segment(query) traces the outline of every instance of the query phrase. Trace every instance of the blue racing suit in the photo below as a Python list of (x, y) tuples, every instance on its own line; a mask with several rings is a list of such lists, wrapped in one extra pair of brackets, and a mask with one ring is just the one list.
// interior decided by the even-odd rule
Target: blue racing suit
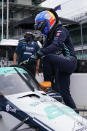
[(45, 55), (45, 57), (43, 57), (43, 67), (44, 79), (45, 81), (49, 81), (50, 80), (51, 82), (54, 77), (55, 74), (56, 78), (55, 80), (56, 82), (57, 88), (56, 90), (60, 92), (66, 105), (70, 106), (72, 108), (76, 108), (75, 104), (70, 94), (69, 88), (70, 84), (70, 77), (71, 73), (75, 71), (77, 65), (77, 61), (74, 50), (72, 43), (72, 41), (68, 31), (65, 27), (61, 26), (58, 26), (56, 29), (55, 33), (54, 34), (53, 39), (49, 39), (49, 37), (47, 37), (44, 43), (44, 45), (42, 49), (41, 50)]
[[(16, 48), (15, 52), (18, 56), (18, 62), (19, 64), (24, 61), (31, 57), (33, 55), (39, 50), (39, 46), (38, 46), (37, 42), (31, 41), (32, 42), (28, 41), (31, 43), (27, 43), (29, 42), (25, 40), (27, 39), (22, 39), (24, 40), (20, 40), (17, 47)], [(22, 65), (26, 67), (24, 68), (28, 68), (26, 69), (28, 70), (34, 75), (35, 75), (36, 63), (33, 61), (31, 61), (30, 65), (29, 63), (27, 64)]]

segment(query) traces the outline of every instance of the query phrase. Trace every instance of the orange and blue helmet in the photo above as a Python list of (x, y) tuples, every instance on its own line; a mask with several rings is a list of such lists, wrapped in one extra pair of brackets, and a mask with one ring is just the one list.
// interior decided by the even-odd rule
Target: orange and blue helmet
[(52, 12), (45, 10), (47, 11), (43, 11), (38, 14), (37, 15), (35, 19), (35, 28), (36, 30), (40, 30), (44, 35), (48, 35), (48, 34), (56, 22), (56, 18), (53, 13), (50, 13)]

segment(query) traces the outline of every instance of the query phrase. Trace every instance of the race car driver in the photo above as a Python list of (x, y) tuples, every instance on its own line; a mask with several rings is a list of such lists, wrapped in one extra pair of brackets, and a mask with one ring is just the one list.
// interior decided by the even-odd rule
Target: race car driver
[(38, 58), (39, 58), (43, 56), (43, 66), (44, 80), (46, 81), (51, 80), (49, 81), (54, 81), (54, 76), (56, 76), (55, 82), (56, 80), (57, 89), (61, 94), (66, 105), (69, 106), (74, 109), (76, 106), (71, 96), (69, 87), (70, 85), (70, 75), (75, 71), (77, 64), (77, 60), (75, 55), (74, 48), (73, 46), (71, 37), (68, 30), (61, 24), (59, 18), (57, 14), (54, 10), (50, 9), (52, 10), (47, 10), (43, 11), (38, 14), (37, 15), (35, 19), (35, 27), (38, 31), (39, 30), (44, 34), (45, 38), (44, 44), (42, 49), (40, 49), (37, 53)]

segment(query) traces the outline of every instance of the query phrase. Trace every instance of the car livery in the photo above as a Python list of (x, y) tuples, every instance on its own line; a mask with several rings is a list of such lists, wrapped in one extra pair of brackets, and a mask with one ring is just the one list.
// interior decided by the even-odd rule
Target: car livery
[[(4, 68), (0, 68), (0, 77), (1, 81), (0, 93), (0, 113), (2, 116), (3, 119), (3, 112), (5, 112), (11, 116), (13, 116), (15, 119), (15, 123), (16, 121), (16, 120), (23, 121), (24, 121), (25, 125), (33, 127), (34, 129), (38, 128), (41, 131), (87, 131), (87, 120), (79, 115), (74, 110), (67, 106), (59, 102), (41, 90), (40, 89), (40, 88), (31, 76), (24, 69), (16, 67), (2, 67)], [(6, 83), (5, 79), (10, 81)], [(2, 120), (1, 118), (0, 123)], [(3, 85), (2, 83), (3, 81)], [(4, 85), (5, 83), (5, 87)], [(13, 88), (12, 86), (13, 84)]]

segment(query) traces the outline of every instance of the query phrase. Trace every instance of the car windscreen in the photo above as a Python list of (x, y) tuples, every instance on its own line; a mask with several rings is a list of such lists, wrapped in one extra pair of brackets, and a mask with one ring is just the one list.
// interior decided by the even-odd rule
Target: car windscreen
[[(7, 95), (19, 93), (32, 91), (32, 89), (37, 90), (39, 89), (37, 85), (34, 80), (33, 80), (31, 76), (29, 76), (29, 74), (25, 72), (22, 72), (20, 73), (21, 75), (25, 80), (23, 80), (17, 72), (13, 73), (8, 73), (0, 74), (0, 92), (1, 92), (5, 95)], [(29, 84), (26, 84), (26, 82), (27, 80)]]

